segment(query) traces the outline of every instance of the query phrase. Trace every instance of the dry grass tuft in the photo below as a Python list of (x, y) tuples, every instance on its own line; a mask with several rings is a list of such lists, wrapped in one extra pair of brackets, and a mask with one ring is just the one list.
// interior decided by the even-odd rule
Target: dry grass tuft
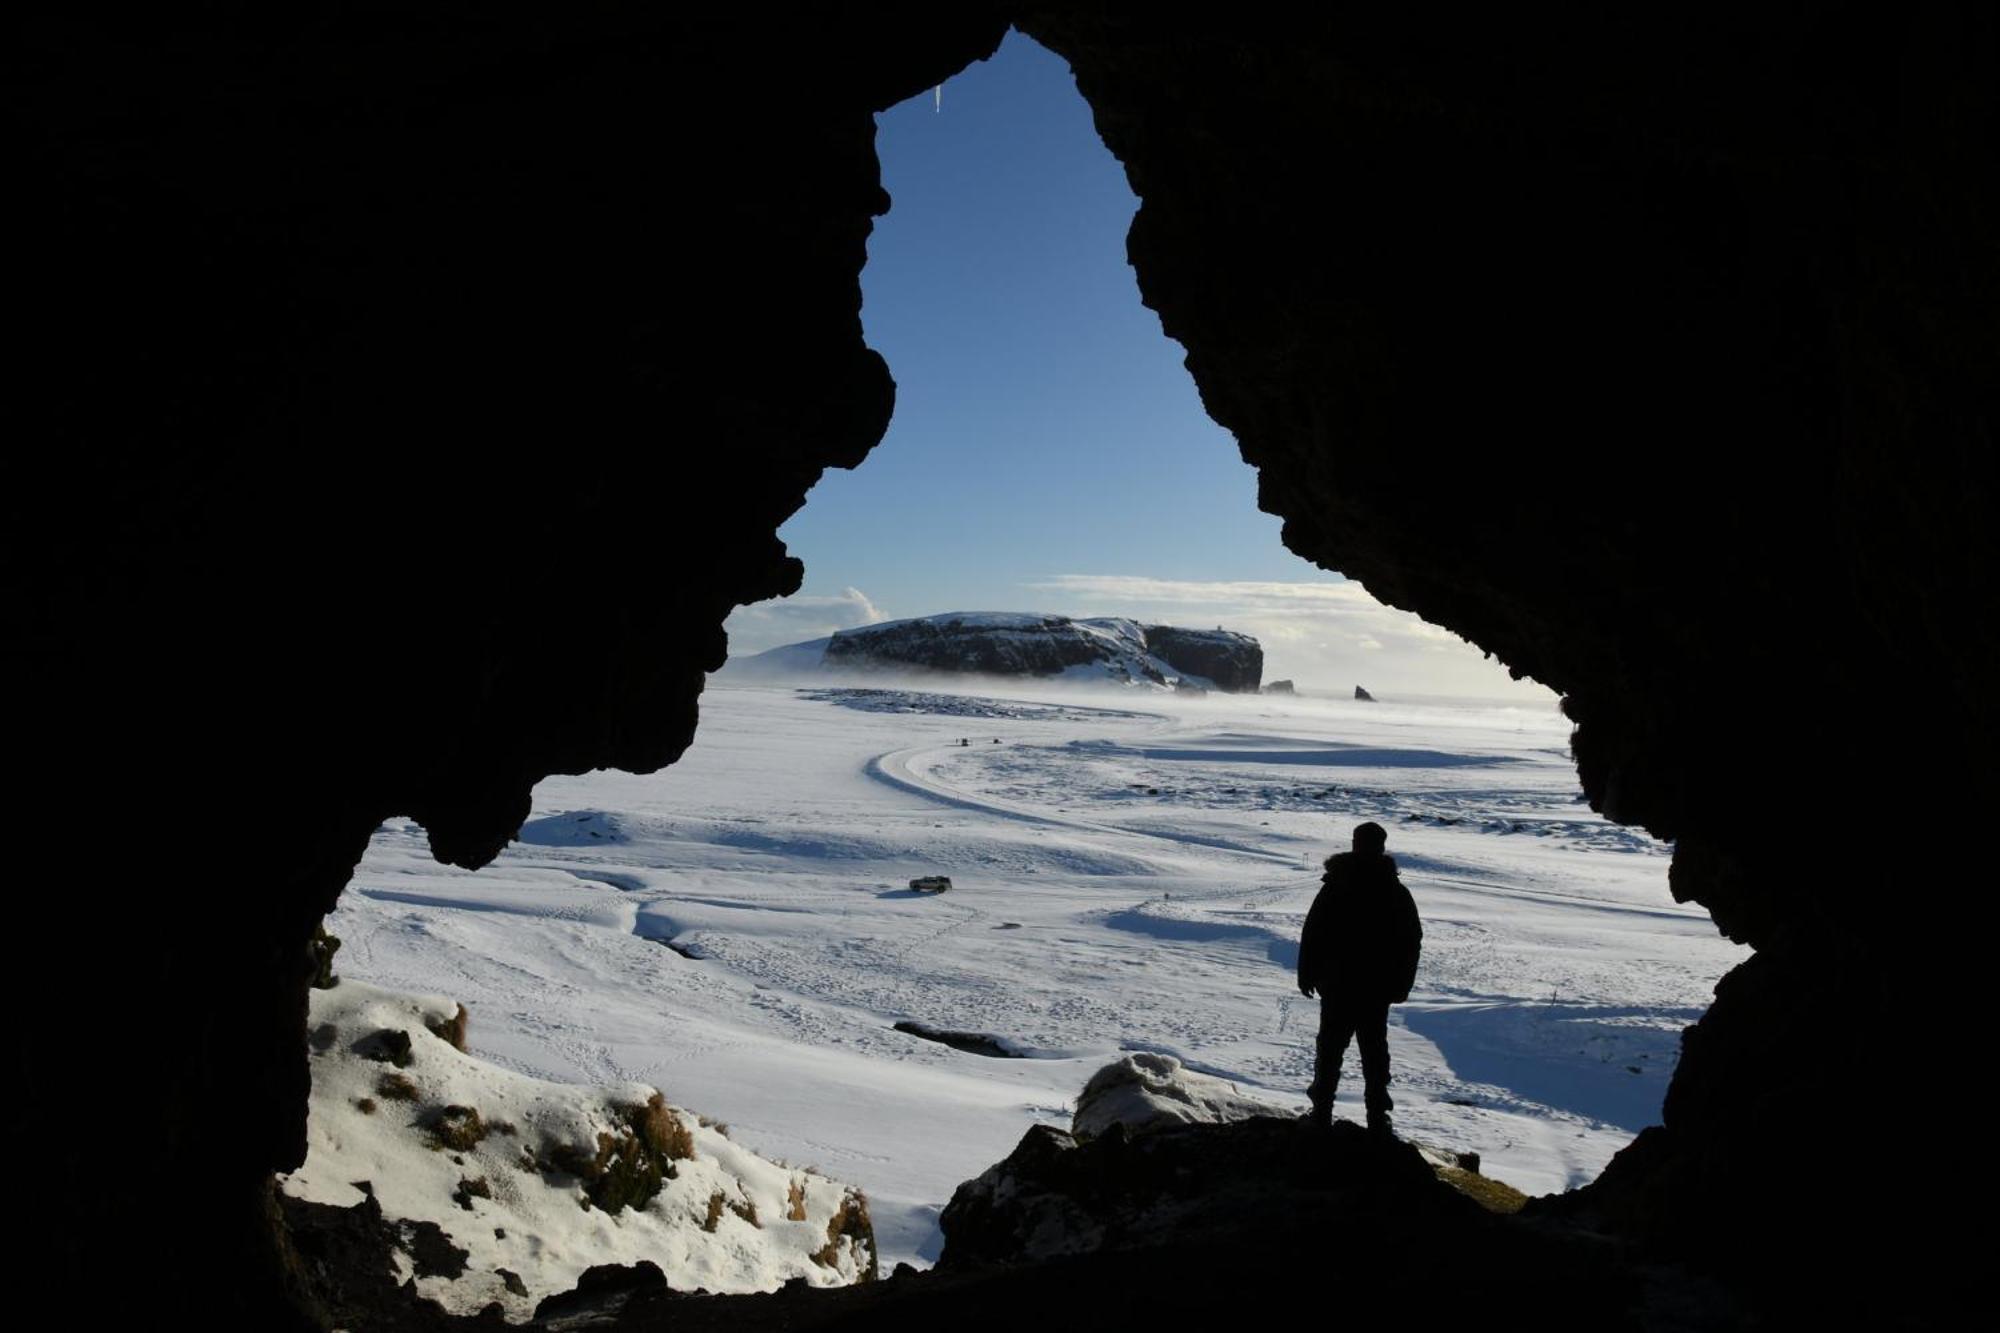
[(459, 1004), (453, 1019), (440, 1021), (425, 1020), (428, 1030), (461, 1052), (467, 1051), (467, 1031), (469, 1020), (469, 1013), (463, 1004)]
[(623, 1123), (616, 1131), (599, 1131), (594, 1147), (560, 1143), (544, 1145), (543, 1156), (552, 1168), (578, 1177), (594, 1204), (613, 1214), (627, 1207), (644, 1208), (659, 1192), (664, 1181), (676, 1178), (675, 1161), (694, 1158), (695, 1147), (691, 1131), (665, 1103), (662, 1094), (655, 1093), (645, 1104), (613, 1107)]
[(866, 1266), (856, 1280), (860, 1282), (874, 1281), (880, 1275), (874, 1234), (865, 1196), (859, 1190), (850, 1190), (843, 1198), (828, 1226), (826, 1245), (812, 1255), (813, 1261), (826, 1268), (837, 1268), (843, 1240), (851, 1244), (857, 1256), (866, 1255)]
[(761, 1224), (754, 1203), (746, 1200), (741, 1202), (729, 1200), (723, 1191), (717, 1189), (708, 1198), (702, 1230), (714, 1234), (725, 1211), (732, 1213), (752, 1226), (761, 1229)]
[(377, 1108), (377, 1103), (373, 1098), (363, 1097), (356, 1100), (355, 1105), (360, 1112), (365, 1115), (373, 1115)]
[(662, 1094), (657, 1092), (642, 1106), (630, 1108), (627, 1113), (631, 1124), (647, 1147), (663, 1161), (692, 1160), (696, 1154), (692, 1132), (667, 1105)]
[(789, 1184), (786, 1218), (792, 1221), (805, 1221), (807, 1217), (806, 1208), (806, 1188), (803, 1180), (795, 1179)]
[(476, 1109), (467, 1106), (452, 1105), (443, 1108), (434, 1114), (426, 1127), (437, 1148), (460, 1152), (469, 1151), (485, 1138), (489, 1132)]
[(378, 1096), (391, 1101), (414, 1102), (420, 1100), (420, 1092), (414, 1083), (405, 1075), (394, 1072), (386, 1072), (377, 1079), (376, 1092)]

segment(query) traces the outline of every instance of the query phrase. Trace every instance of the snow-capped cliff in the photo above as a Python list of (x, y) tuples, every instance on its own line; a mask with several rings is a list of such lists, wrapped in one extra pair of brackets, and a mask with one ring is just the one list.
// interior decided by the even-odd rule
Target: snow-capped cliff
[[(1118, 617), (1081, 619), (1032, 613), (952, 612), (838, 631), (824, 642), (816, 662), (820, 669), (853, 673), (882, 670), (962, 673), (1191, 686), (1235, 692), (1256, 692), (1261, 680), (1262, 650), (1255, 638), (1234, 632), (1145, 625)], [(814, 644), (789, 645), (730, 665), (733, 675), (784, 674), (808, 667)]]

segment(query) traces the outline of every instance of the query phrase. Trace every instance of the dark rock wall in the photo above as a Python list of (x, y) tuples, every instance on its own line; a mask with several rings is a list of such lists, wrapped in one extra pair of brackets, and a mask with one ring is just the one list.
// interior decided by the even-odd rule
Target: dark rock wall
[[(15, 1019), (7, 1118), (56, 1289), (77, 1292), (100, 1266), (119, 1275), (91, 1298), (157, 1309), (185, 1290), (214, 1303), (216, 1325), (276, 1328), (293, 1318), (263, 1182), (304, 1155), (307, 942), (382, 817), (417, 816), (442, 860), (475, 867), (507, 842), (544, 774), (669, 764), (691, 740), (703, 673), (724, 660), (723, 618), (734, 605), (796, 589), (801, 569), (773, 534), (825, 468), (859, 463), (887, 425), (894, 385), (861, 336), (859, 273), (880, 190), (872, 114), (992, 52), (1005, 23), (977, 6), (746, 7), (684, 19), (657, 5), (222, 5), (113, 19), (86, 6), (50, 7), (15, 33), (13, 218), (31, 229), (9, 249), (14, 392), (3, 495), (13, 820), (26, 836), (9, 934), (24, 948), (5, 973)], [(123, 1122), (104, 1141), (146, 1146), (130, 1158), (77, 1139), (94, 1109)]]
[[(307, 1321), (264, 1181), (302, 1153), (307, 942), (381, 817), (415, 814), (444, 860), (476, 866), (505, 842), (542, 774), (667, 764), (686, 746), (729, 607), (796, 587), (800, 570), (772, 535), (825, 466), (859, 462), (887, 421), (893, 386), (860, 337), (858, 274), (879, 192), (869, 115), (991, 51), (1002, 19), (967, 6), (768, 7), (670, 17), (656, 6), (221, 5), (117, 24), (80, 5), (15, 20), (11, 402), (4, 483), (16, 958), (7, 1122), (54, 1290), (156, 1311), (186, 1299), (247, 1328)], [(1995, 302), (1993, 20), (1947, 7), (1827, 8), (1771, 20), (1609, 10), (1589, 22), (1376, 7), (1306, 22), (1235, 4), (1201, 16), (1089, 6), (1027, 15), (1024, 26), (1067, 57), (1144, 203), (1129, 243), (1146, 298), (1185, 347), (1209, 411), (1236, 434), (1291, 545), (1567, 693), (1592, 801), (1678, 842), (1673, 887), (1759, 949), (1691, 1035), (1665, 1118), (1580, 1201), (1598, 1218), (1781, 1291), (1803, 1279), (1760, 1242), (1779, 1232), (1843, 1281), (1936, 1267), (1952, 1247), (1914, 1228), (1946, 1188), (1856, 1121), (1856, 1065), (1954, 1070), (1965, 1053), (1946, 1033), (1969, 984), (1938, 941), (1977, 880), (1955, 829), (1856, 828), (1856, 810), (1982, 810), (1990, 800)], [(70, 1147), (96, 1116), (133, 1153)], [(234, 825), (238, 860), (211, 861), (215, 823)]]
[[(1894, 1152), (1868, 1151), (1870, 1204), (1857, 1220), (1843, 1163), (1878, 1115), (1893, 1134), (1916, 1106), (1859, 1106), (1857, 1072), (1873, 1051), (1895, 1071), (1954, 1067), (1959, 1041), (1919, 1014), (1956, 991), (1935, 932), (1972, 906), (1976, 858), (1949, 826), (1896, 826), (1915, 800), (1990, 800), (1993, 459), (2000, 264), (1996, 264), (1994, 22), (1986, 10), (1826, 7), (1807, 14), (1428, 12), (1408, 7), (1346, 7), (1336, 18), (1230, 5), (1170, 24), (1106, 6), (1032, 13), (1021, 25), (1066, 58), (1142, 203), (1128, 242), (1145, 299), (1180, 343), (1210, 413), (1235, 434), (1290, 547), (1566, 693), (1583, 784), (1597, 809), (1678, 841), (1672, 888), (1761, 952), (1721, 984), (1716, 1008), (1690, 1032), (1662, 1129), (1625, 1155), (1582, 1205), (1754, 1280), (1822, 1286), (1827, 1262), (1936, 1266), (1949, 1243), (1895, 1236), (1896, 1219), (1940, 1202), (1939, 1182)], [(1791, 1234), (1809, 1268), (1787, 1267), (1765, 1242)]]
[(1179, 670), (1211, 680), (1219, 689), (1231, 692), (1256, 692), (1261, 682), (1263, 655), (1261, 645), (1252, 637), (1220, 630), (1207, 631), (1165, 626), (1145, 626), (1143, 630), (1148, 650)]

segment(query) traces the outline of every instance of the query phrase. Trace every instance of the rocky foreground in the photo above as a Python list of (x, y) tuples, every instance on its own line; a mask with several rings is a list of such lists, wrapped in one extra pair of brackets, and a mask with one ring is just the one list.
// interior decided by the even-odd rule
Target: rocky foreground
[(705, 1330), (1066, 1327), (1290, 1315), (1312, 1321), (1364, 1315), (1410, 1328), (1531, 1323), (1540, 1329), (1712, 1329), (1746, 1326), (1721, 1292), (1575, 1225), (1546, 1218), (1516, 1192), (1479, 1174), (1477, 1160), (1367, 1132), (1346, 1121), (1320, 1131), (1223, 1081), (1188, 1072), (1170, 1057), (1138, 1053), (1104, 1068), (1083, 1090), (1070, 1131), (1036, 1125), (1007, 1158), (959, 1189), (941, 1219), (948, 1242), (937, 1269), (925, 1274), (901, 1266), (884, 1281), (820, 1287), (826, 1276), (800, 1274), (769, 1295), (697, 1295), (653, 1260), (596, 1265), (527, 1312), (498, 1301), (469, 1317), (448, 1312), (411, 1274), (450, 1256), (432, 1225), (396, 1221), (372, 1193), (346, 1209), (287, 1196), (283, 1201), (309, 1281), (343, 1326), (401, 1330), (525, 1326), (555, 1330)]
[(528, 1319), (543, 1299), (568, 1290), (592, 1267), (643, 1262), (663, 1266), (678, 1290), (769, 1292), (790, 1281), (822, 1287), (869, 1281), (876, 1276), (874, 1238), (861, 1192), (815, 1172), (763, 1158), (728, 1139), (727, 1130), (644, 1085), (582, 1086), (549, 1082), (510, 1072), (466, 1052), (467, 1010), (446, 998), (406, 995), (347, 979), (312, 992), (310, 1040), (313, 1081), (307, 1161), (279, 1182), (280, 1206), (296, 1219), (296, 1243), (342, 1306), (366, 1293), (435, 1312)]

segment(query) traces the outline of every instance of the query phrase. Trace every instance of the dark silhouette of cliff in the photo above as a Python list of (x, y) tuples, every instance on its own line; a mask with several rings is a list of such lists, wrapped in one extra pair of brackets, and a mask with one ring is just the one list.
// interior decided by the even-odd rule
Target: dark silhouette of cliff
[(939, 614), (837, 631), (826, 641), (819, 667), (839, 671), (972, 673), (1001, 676), (1048, 677), (1157, 684), (1182, 683), (1172, 672), (1194, 675), (1228, 692), (1255, 692), (1261, 680), (1263, 655), (1259, 642), (1247, 634), (1152, 625), (1115, 617), (1079, 619), (1057, 615), (988, 612)]

